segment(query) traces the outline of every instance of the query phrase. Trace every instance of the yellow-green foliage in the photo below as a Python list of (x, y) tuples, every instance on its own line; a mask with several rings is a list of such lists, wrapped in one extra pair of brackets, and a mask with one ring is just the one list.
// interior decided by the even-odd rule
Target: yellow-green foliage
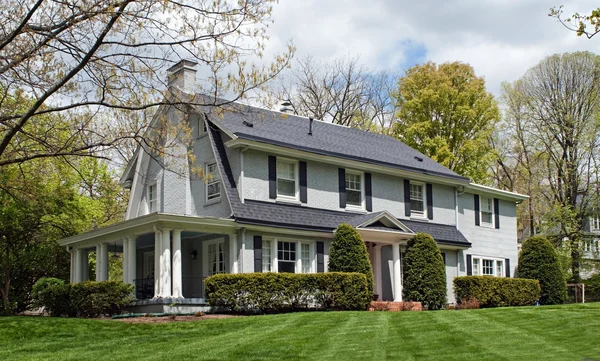
[(486, 276), (465, 276), (454, 278), (454, 289), (457, 301), (459, 304), (462, 300), (475, 299), (479, 302), (481, 307), (525, 306), (535, 304), (540, 295), (540, 284), (535, 280), (516, 278), (509, 278)]

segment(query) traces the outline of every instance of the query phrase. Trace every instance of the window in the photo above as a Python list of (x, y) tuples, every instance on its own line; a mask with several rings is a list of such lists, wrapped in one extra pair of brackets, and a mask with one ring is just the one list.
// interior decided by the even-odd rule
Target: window
[(200, 116), (198, 116), (197, 121), (197, 138), (201, 138), (203, 136), (207, 134), (207, 128), (205, 120)]
[(306, 243), (301, 243), (301, 255), (302, 273), (311, 273), (312, 268), (312, 264), (310, 254), (310, 245)]
[(423, 184), (415, 184), (411, 182), (410, 185), (410, 198), (411, 212), (411, 216), (416, 216), (425, 217), (425, 197)]
[(590, 222), (592, 231), (593, 230), (600, 230), (600, 216), (595, 216), (591, 217), (591, 222)]
[(285, 160), (277, 159), (277, 196), (279, 197), (297, 199), (297, 187), (298, 183), (296, 178), (297, 174), (297, 162)]
[(272, 271), (271, 262), (272, 256), (271, 241), (269, 240), (263, 240), (262, 243), (262, 272), (270, 272)]
[(278, 242), (278, 272), (295, 273), (296, 249), (296, 243), (292, 242)]
[(206, 169), (206, 174), (207, 178), (206, 187), (206, 198), (207, 202), (209, 201), (216, 200), (220, 198), (221, 190), (221, 181), (219, 172), (216, 163), (208, 163)]
[(480, 203), (481, 223), (482, 225), (493, 226), (493, 202), (491, 198), (481, 197), (480, 198)]
[(225, 268), (223, 250), (223, 242), (216, 242), (208, 244), (207, 249), (207, 260), (208, 270), (207, 277), (215, 274), (225, 273)]
[(153, 213), (158, 211), (157, 206), (157, 186), (156, 184), (152, 184), (147, 187), (147, 197), (148, 211), (149, 213)]
[(475, 276), (484, 275), (500, 277), (504, 277), (504, 260), (494, 259), (490, 259), (478, 258), (472, 257), (472, 274)]
[(345, 176), (346, 198), (346, 204), (350, 206), (358, 207), (363, 208), (362, 195), (361, 174), (356, 173), (352, 173), (346, 172)]

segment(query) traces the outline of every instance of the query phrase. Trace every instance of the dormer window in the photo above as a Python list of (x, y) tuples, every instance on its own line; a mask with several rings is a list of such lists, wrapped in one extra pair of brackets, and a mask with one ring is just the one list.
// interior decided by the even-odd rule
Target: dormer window
[(279, 198), (297, 200), (298, 189), (297, 170), (298, 162), (279, 158), (277, 158), (277, 197)]
[(153, 213), (157, 212), (157, 187), (156, 183), (154, 184), (148, 185), (147, 190), (147, 197), (148, 213)]

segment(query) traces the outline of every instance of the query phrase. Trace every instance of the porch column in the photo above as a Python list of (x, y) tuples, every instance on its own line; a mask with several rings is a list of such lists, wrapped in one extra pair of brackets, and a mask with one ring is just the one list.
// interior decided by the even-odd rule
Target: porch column
[(230, 234), (228, 235), (229, 239), (229, 249), (230, 269), (230, 273), (234, 274), (238, 273), (238, 269), (237, 248), (237, 234)]
[(278, 272), (278, 257), (277, 242), (274, 238), (272, 241), (271, 239), (271, 258), (272, 262), (271, 267), (271, 272)]
[(302, 273), (302, 269), (301, 250), (301, 243), (302, 242), (298, 241), (295, 243), (296, 251), (296, 263), (295, 267), (296, 269), (296, 273)]
[(379, 296), (379, 300), (382, 300), (383, 295), (382, 292), (382, 276), (381, 253), (381, 244), (375, 244), (374, 249), (374, 264), (373, 268), (375, 281), (375, 293)]
[(101, 259), (101, 245), (99, 244), (97, 245), (96, 246), (96, 280), (97, 282), (101, 281), (102, 270)]
[(402, 292), (401, 273), (400, 254), (400, 250), (399, 243), (395, 242), (392, 246), (393, 254), (393, 269), (394, 273), (393, 286), (394, 284), (393, 292), (394, 302), (402, 302)]
[(155, 245), (154, 260), (155, 258), (154, 267), (154, 298), (161, 297), (160, 288), (161, 284), (160, 280), (161, 264), (160, 262), (161, 258), (161, 245), (162, 241), (161, 236), (161, 230), (155, 230)]
[(74, 279), (74, 283), (78, 283), (82, 282), (83, 278), (82, 273), (83, 268), (82, 264), (83, 258), (83, 250), (81, 249), (76, 249), (75, 252), (75, 263), (74, 272), (75, 270)]
[(136, 273), (137, 250), (136, 245), (136, 240), (135, 236), (129, 238), (128, 261), (128, 283), (135, 285)]
[(173, 252), (172, 265), (173, 269), (172, 271), (173, 281), (172, 288), (173, 292), (172, 296), (175, 298), (183, 298), (182, 289), (182, 267), (181, 244), (181, 229), (174, 229), (173, 232)]
[(123, 247), (122, 257), (123, 277), (123, 283), (128, 283), (129, 277), (129, 263), (128, 265), (129, 259), (129, 242), (128, 238), (124, 238), (122, 239)]
[(101, 243), (100, 246), (101, 271), (100, 276), (100, 280), (103, 281), (107, 281), (109, 278), (109, 265), (108, 248), (108, 244), (106, 243)]
[(171, 261), (170, 229), (162, 229), (162, 245), (161, 268), (161, 272), (160, 276), (161, 280), (161, 296), (165, 298), (170, 298), (172, 294), (171, 289), (172, 282)]

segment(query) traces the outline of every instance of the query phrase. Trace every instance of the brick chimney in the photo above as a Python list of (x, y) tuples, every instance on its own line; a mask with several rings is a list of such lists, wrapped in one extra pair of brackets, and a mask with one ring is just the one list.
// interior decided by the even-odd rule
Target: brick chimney
[(172, 87), (176, 88), (185, 93), (190, 94), (196, 94), (196, 68), (197, 62), (189, 60), (182, 60), (167, 70), (168, 76), (168, 88)]

